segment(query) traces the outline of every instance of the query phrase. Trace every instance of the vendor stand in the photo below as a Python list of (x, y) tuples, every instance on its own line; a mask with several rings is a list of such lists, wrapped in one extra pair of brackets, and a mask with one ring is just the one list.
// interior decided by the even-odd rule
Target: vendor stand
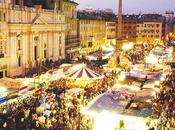
[[(112, 130), (118, 129), (133, 130), (148, 130), (150, 127), (151, 122), (152, 122), (156, 121), (148, 117), (150, 117), (152, 113), (152, 102), (144, 99), (147, 99), (148, 93), (143, 92), (142, 94), (138, 94), (139, 90), (133, 89), (130, 88), (132, 87), (124, 87), (116, 88), (116, 87), (107, 92), (98, 96), (97, 98), (90, 102), (88, 106), (84, 108), (81, 112), (86, 115), (90, 116), (94, 121), (94, 123), (93, 130), (107, 130), (105, 129)], [(148, 123), (148, 119), (152, 120)], [(138, 125), (133, 125), (133, 124), (137, 124)], [(137, 99), (137, 101), (134, 100)]]

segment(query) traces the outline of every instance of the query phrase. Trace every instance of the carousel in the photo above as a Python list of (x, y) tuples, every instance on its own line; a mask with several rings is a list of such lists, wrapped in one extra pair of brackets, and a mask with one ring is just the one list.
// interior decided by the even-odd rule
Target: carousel
[(98, 80), (102, 80), (104, 77), (104, 76), (98, 73), (97, 73), (89, 68), (88, 68), (86, 64), (79, 64), (77, 65), (76, 65), (70, 68), (65, 72), (65, 76), (64, 77), (67, 81), (67, 83), (71, 86), (75, 86), (72, 88), (79, 87), (84, 87), (88, 84)]
[(94, 71), (89, 68), (88, 68), (86, 64), (77, 64), (75, 65), (70, 67), (64, 71), (62, 72), (64, 73), (61, 78), (54, 78), (57, 80), (53, 80), (50, 85), (50, 88), (59, 88), (63, 89), (68, 88), (86, 88), (89, 84), (93, 85), (93, 83), (100, 81), (104, 78), (104, 75), (102, 75)]

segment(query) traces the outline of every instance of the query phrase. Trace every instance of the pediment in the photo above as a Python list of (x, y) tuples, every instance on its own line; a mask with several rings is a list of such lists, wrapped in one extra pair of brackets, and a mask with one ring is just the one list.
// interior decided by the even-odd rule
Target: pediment
[(32, 24), (38, 24), (36, 25), (40, 24), (38, 25), (44, 25), (48, 23), (39, 15), (38, 15), (32, 20)]

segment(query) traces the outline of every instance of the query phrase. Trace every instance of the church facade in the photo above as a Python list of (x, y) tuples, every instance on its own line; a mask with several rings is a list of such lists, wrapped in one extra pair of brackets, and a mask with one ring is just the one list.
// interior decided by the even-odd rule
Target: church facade
[(65, 17), (59, 4), (56, 4), (54, 9), (44, 9), (40, 6), (30, 7), (25, 6), (24, 0), (0, 0), (0, 77), (8, 76), (11, 77), (19, 75), (23, 75), (31, 68), (35, 67), (39, 64), (46, 59), (55, 61), (59, 59), (65, 59), (65, 32), (66, 28)]

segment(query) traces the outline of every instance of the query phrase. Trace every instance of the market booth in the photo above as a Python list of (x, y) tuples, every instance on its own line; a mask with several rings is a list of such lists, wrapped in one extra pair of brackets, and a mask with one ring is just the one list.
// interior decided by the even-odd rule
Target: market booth
[(168, 66), (161, 65), (157, 65), (154, 67), (147, 66), (144, 64), (138, 64), (134, 65), (131, 65), (130, 67), (130, 71), (128, 73), (128, 77), (136, 78), (140, 79), (144, 79), (143, 80), (147, 77), (148, 80), (159, 78), (160, 78), (162, 73), (167, 67)]
[[(128, 86), (119, 86), (114, 88), (113, 88), (105, 93), (100, 95), (92, 101), (90, 102), (88, 106), (81, 110), (81, 113), (90, 116), (94, 121), (93, 130), (113, 130), (117, 129), (134, 130), (147, 130), (151, 126), (146, 124), (150, 121), (149, 117), (152, 113), (152, 104), (151, 100), (154, 95), (155, 95), (155, 91), (150, 89), (148, 93), (148, 91), (140, 91), (139, 88), (135, 87)], [(154, 122), (156, 120), (152, 120), (150, 124)]]
[(0, 103), (4, 102), (8, 100), (8, 98), (10, 98), (14, 96), (14, 93), (18, 94), (18, 93), (20, 90), (20, 88), (22, 85), (21, 81), (18, 81), (14, 79), (8, 78), (4, 78), (0, 79)]
[(17, 79), (7, 78), (3, 78), (1, 79), (0, 80), (0, 103), (7, 101), (7, 100), (18, 96), (26, 93), (30, 89), (29, 82), (30, 82), (29, 79)]
[(85, 58), (88, 60), (93, 61), (98, 61), (99, 59), (104, 60), (106, 60), (110, 58), (113, 54), (115, 50), (114, 46), (108, 45), (104, 46), (103, 46), (101, 50), (93, 52), (94, 53), (89, 53), (88, 56), (87, 54)]

